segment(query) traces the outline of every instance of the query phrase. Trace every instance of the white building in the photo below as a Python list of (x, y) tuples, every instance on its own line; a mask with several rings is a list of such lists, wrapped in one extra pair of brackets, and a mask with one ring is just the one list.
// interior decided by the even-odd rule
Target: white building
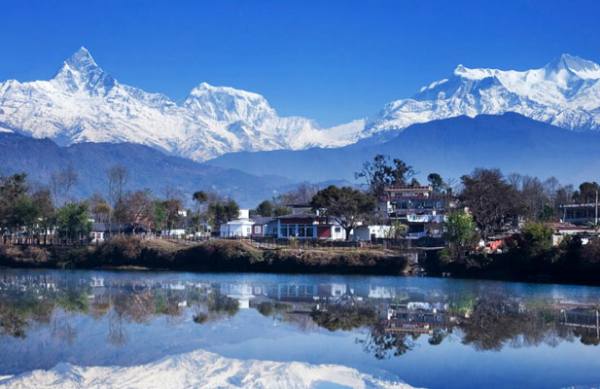
[(161, 231), (161, 236), (171, 238), (181, 239), (185, 237), (186, 235), (186, 230), (183, 228), (172, 228), (174, 229), (165, 230)]
[(230, 238), (237, 237), (250, 237), (252, 234), (252, 227), (254, 223), (253, 221), (249, 219), (249, 210), (245, 209), (240, 209), (239, 214), (239, 218), (235, 220), (230, 221), (220, 226), (220, 237)]
[(353, 229), (352, 238), (353, 241), (370, 241), (375, 239), (379, 239), (388, 238), (391, 232), (391, 226), (387, 225), (362, 225), (356, 227)]

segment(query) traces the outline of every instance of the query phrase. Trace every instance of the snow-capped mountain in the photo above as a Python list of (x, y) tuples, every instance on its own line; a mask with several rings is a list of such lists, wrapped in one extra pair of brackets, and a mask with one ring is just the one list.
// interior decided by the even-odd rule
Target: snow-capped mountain
[(50, 138), (63, 145), (81, 142), (128, 142), (144, 144), (175, 154), (198, 160), (202, 160), (232, 151), (251, 150), (296, 149), (312, 146), (339, 146), (349, 143), (357, 132), (355, 128), (364, 128), (361, 122), (328, 130), (320, 129), (313, 121), (300, 117), (279, 117), (276, 112), (261, 95), (226, 87), (216, 87), (203, 83), (193, 89), (183, 103), (178, 104), (164, 95), (148, 92), (120, 83), (98, 66), (88, 51), (82, 47), (65, 62), (53, 79), (47, 81), (19, 82), (13, 79), (0, 84), (0, 132), (12, 131), (38, 138)]
[(403, 99), (391, 102), (368, 124), (362, 136), (373, 134), (381, 131), (402, 129), (412, 124), (465, 115), (472, 117), (482, 114), (501, 114), (507, 112), (515, 112), (536, 120), (549, 123), (563, 128), (582, 130), (589, 129), (596, 130), (600, 129), (600, 65), (568, 54), (564, 54), (542, 68), (523, 71), (517, 71), (479, 68), (473, 69), (458, 65), (450, 77), (432, 83), (424, 87), (412, 99)]
[(264, 97), (258, 94), (227, 87), (218, 87), (203, 83), (193, 89), (183, 102), (178, 103), (161, 94), (148, 92), (120, 83), (99, 67), (86, 49), (81, 48), (65, 62), (54, 78), (46, 81), (21, 82), (9, 80), (0, 84), (0, 132), (16, 132), (38, 138), (48, 137), (62, 145), (83, 142), (129, 142), (147, 145), (173, 154), (198, 160), (206, 160), (229, 152), (287, 149), (297, 150), (314, 146), (327, 147), (342, 147), (378, 133), (392, 134), (412, 124), (465, 115), (472, 117), (482, 114), (498, 114), (516, 112), (533, 119), (569, 129), (584, 130), (600, 130), (600, 66), (593, 62), (565, 54), (542, 68), (524, 71), (489, 69), (472, 69), (459, 65), (449, 77), (425, 86), (412, 98), (393, 101), (370, 120), (362, 119), (327, 129), (320, 128), (315, 122), (303, 117), (280, 117)]

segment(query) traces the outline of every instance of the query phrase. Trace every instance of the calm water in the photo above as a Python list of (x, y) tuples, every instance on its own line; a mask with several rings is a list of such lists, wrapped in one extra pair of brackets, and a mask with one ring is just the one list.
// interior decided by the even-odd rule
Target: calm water
[(343, 365), (384, 380), (401, 380), (413, 386), (437, 388), (456, 387), (587, 387), (600, 385), (600, 332), (596, 310), (600, 305), (600, 288), (419, 278), (257, 275), (239, 274), (135, 273), (1, 270), (0, 278), (0, 376), (20, 374), (36, 369), (49, 369), (62, 362), (85, 366), (130, 366), (148, 363), (172, 355), (203, 349), (228, 358)]

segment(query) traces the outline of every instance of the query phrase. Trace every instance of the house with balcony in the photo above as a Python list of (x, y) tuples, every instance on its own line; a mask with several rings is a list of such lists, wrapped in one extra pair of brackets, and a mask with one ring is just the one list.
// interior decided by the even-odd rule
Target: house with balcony
[(446, 213), (448, 208), (452, 207), (452, 203), (447, 195), (434, 192), (432, 186), (391, 186), (385, 188), (383, 197), (380, 202), (380, 210), (384, 210), (391, 222), (398, 221), (408, 226), (407, 236), (410, 238), (433, 237), (441, 237), (443, 232), (443, 224), (446, 218)]
[(586, 225), (597, 224), (600, 214), (599, 205), (595, 203), (579, 203), (575, 204), (566, 204), (560, 205), (560, 210), (562, 211), (561, 222), (566, 223), (571, 223), (577, 225)]

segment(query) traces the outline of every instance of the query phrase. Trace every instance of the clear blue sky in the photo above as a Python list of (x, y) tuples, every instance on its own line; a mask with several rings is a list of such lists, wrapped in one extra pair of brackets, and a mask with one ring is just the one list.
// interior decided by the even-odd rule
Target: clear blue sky
[(565, 51), (600, 63), (600, 1), (416, 1), (282, 1), (107, 1), (38, 1), (11, 0), (0, 3), (0, 79), (28, 80), (50, 78), (68, 56), (82, 45), (88, 48), (101, 66), (121, 82), (166, 94), (178, 100), (184, 99), (191, 88), (203, 81), (245, 89), (263, 94), (281, 114), (312, 117), (323, 125), (331, 125), (374, 114), (388, 101), (413, 95), (419, 87), (448, 75), (459, 62), (467, 66), (523, 69), (542, 66)]

